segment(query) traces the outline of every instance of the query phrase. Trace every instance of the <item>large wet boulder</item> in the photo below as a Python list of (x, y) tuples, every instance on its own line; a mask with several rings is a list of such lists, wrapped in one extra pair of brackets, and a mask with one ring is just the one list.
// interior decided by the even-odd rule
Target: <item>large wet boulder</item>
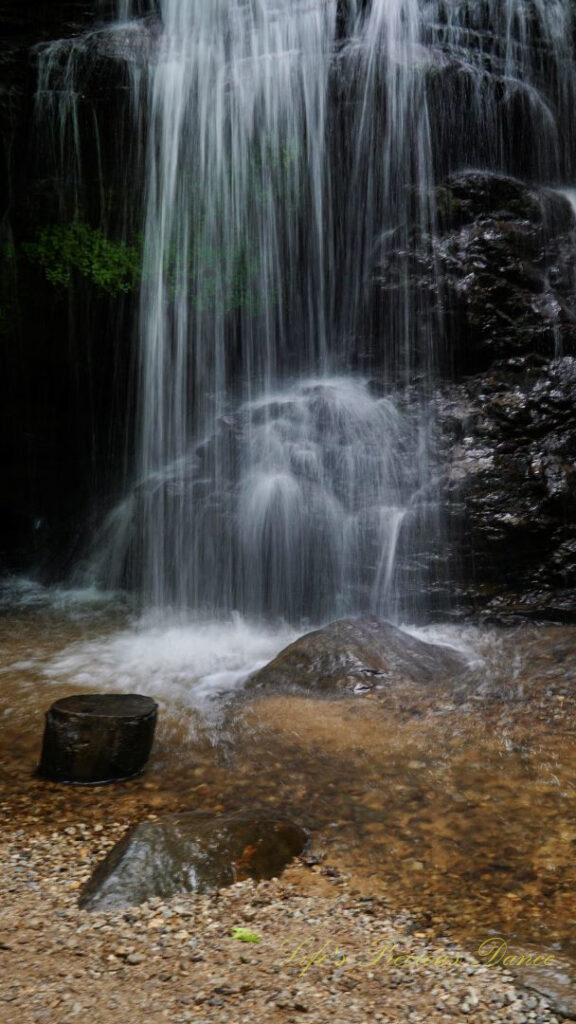
[(460, 606), (471, 611), (520, 615), (558, 621), (573, 621), (576, 615), (576, 358), (568, 356), (553, 360), (513, 359), (493, 365), (490, 371), (444, 387), (438, 397), (438, 418), (442, 433), (441, 445), (445, 468), (445, 508), (450, 521), (455, 572), (460, 581)]
[(449, 648), (424, 642), (409, 635), (389, 623), (372, 618), (339, 620), (305, 635), (284, 649), (269, 663), (251, 677), (246, 688), (265, 690), (303, 688), (316, 692), (361, 691), (382, 684), (398, 681), (406, 681), (425, 684), (455, 676), (463, 671), (465, 663), (461, 656)]
[(167, 817), (157, 821), (140, 823), (130, 830), (97, 867), (83, 889), (79, 901), (81, 907), (90, 910), (101, 910), (138, 905), (153, 897), (168, 898), (179, 893), (207, 893), (248, 878), (259, 879), (276, 877), (290, 860), (301, 853), (308, 840), (307, 833), (297, 825), (280, 819), (262, 818), (234, 813), (215, 819), (193, 811)]

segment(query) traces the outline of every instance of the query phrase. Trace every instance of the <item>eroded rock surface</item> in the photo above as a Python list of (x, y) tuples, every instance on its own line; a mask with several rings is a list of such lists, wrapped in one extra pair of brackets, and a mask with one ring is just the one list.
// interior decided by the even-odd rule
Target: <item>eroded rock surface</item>
[(439, 471), (442, 476), (445, 562), (449, 565), (446, 604), (461, 614), (520, 616), (563, 622), (575, 620), (576, 597), (576, 227), (572, 195), (483, 170), (469, 170), (448, 176), (435, 190), (437, 229), (434, 237), (415, 238), (412, 254), (391, 251), (375, 273), (375, 289), (380, 295), (379, 316), (390, 292), (408, 285), (414, 303), (422, 301), (436, 318), (437, 334), (443, 338), (436, 355), (444, 382), (438, 386), (436, 408)]
[[(391, 248), (374, 271), (373, 331), (376, 336), (390, 295), (408, 288), (412, 308), (426, 307), (438, 340), (436, 362), (445, 377), (489, 370), (493, 360), (536, 354), (548, 359), (576, 352), (576, 223), (572, 204), (561, 190), (532, 186), (509, 176), (481, 171), (469, 171), (446, 178), (434, 191), (437, 222), (434, 236), (414, 234), (412, 252)], [(415, 343), (426, 359), (424, 316), (422, 338), (416, 329)]]

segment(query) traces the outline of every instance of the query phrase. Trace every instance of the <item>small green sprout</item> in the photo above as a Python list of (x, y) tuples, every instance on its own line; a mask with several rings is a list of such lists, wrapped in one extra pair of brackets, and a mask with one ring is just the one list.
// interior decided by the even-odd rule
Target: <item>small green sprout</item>
[(254, 943), (258, 943), (262, 940), (260, 937), (248, 928), (240, 927), (232, 927), (232, 936), (233, 938), (243, 942)]

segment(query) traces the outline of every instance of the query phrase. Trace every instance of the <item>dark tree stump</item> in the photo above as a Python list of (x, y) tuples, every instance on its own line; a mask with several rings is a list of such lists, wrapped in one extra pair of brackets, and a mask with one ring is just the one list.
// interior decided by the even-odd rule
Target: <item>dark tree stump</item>
[(158, 704), (149, 697), (133, 694), (91, 694), (73, 696), (56, 701), (47, 712), (41, 759), (37, 774), (53, 781), (82, 784), (90, 784), (124, 780), (139, 774), (145, 767), (151, 750), (156, 722)]

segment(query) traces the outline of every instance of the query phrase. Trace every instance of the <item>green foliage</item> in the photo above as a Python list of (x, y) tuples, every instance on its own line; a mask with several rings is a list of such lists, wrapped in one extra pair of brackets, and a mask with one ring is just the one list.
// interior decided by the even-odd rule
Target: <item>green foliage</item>
[[(261, 306), (261, 299), (258, 293), (258, 263), (245, 244), (230, 250), (205, 242), (199, 232), (199, 237), (191, 243), (186, 264), (183, 268), (178, 265), (175, 245), (168, 246), (164, 256), (163, 272), (169, 295), (174, 298), (181, 288), (187, 288), (190, 307), (202, 313), (217, 311), (225, 316), (242, 309), (251, 314), (259, 313)], [(150, 272), (145, 259), (143, 273), (143, 279), (147, 277)]]
[(233, 938), (243, 942), (254, 943), (258, 943), (262, 940), (258, 935), (249, 929), (242, 927), (233, 927), (231, 931)]
[(17, 255), (16, 247), (11, 240), (3, 243), (0, 247), (0, 260), (2, 264), (11, 265), (15, 264)]
[(73, 271), (77, 271), (102, 290), (112, 295), (131, 292), (137, 284), (140, 276), (141, 258), (141, 246), (108, 239), (101, 231), (81, 222), (72, 222), (67, 224), (49, 225), (41, 229), (36, 241), (22, 244), (22, 248), (29, 260), (42, 266), (47, 280), (54, 285), (68, 287), (72, 280)]

